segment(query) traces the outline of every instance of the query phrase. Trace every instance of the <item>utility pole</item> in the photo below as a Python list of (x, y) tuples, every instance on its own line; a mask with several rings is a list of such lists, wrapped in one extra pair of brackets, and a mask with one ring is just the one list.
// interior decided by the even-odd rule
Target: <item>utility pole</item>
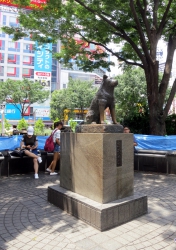
[(1, 132), (2, 137), (5, 133), (5, 115), (4, 111), (5, 111), (6, 102), (2, 102), (4, 103), (0, 104), (1, 119), (1, 126), (2, 124)]

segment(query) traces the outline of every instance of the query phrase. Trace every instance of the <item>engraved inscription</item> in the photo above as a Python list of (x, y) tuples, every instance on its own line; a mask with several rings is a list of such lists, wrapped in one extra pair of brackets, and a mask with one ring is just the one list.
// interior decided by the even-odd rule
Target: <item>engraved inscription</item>
[(117, 140), (116, 143), (116, 166), (118, 167), (122, 166), (122, 141), (121, 140)]

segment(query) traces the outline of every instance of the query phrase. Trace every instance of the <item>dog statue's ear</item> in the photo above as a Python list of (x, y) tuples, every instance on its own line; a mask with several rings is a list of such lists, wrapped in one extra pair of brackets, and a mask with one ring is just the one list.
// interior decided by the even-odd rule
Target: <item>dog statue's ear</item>
[(103, 75), (103, 80), (107, 79), (109, 77), (107, 75)]

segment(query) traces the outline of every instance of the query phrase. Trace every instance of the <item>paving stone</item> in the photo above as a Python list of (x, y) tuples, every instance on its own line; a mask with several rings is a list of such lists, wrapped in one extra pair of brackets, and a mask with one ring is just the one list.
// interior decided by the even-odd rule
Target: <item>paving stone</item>
[[(176, 249), (175, 235), (176, 231), (176, 196), (175, 192), (176, 188), (176, 175), (170, 175), (168, 176), (150, 173), (135, 173), (134, 178), (134, 191), (139, 192), (145, 195), (148, 195), (149, 213), (128, 223), (104, 232), (100, 232), (92, 227), (77, 219), (47, 202), (47, 187), (50, 185), (59, 185), (59, 176), (51, 178), (49, 175), (40, 173), (40, 179), (36, 182), (33, 178), (33, 174), (13, 176), (9, 178), (1, 177), (0, 194), (0, 250), (15, 250), (17, 249), (26, 250), (30, 249), (35, 250), (49, 250), (51, 249), (68, 250), (72, 249), (77, 250), (102, 250), (106, 249), (115, 250), (139, 250), (155, 250), (159, 249), (172, 250)], [(6, 192), (3, 191), (6, 187)]]

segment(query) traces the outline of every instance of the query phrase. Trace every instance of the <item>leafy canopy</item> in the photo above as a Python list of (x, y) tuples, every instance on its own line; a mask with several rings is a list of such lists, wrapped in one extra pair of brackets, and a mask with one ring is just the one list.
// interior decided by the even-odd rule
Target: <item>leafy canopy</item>
[[(120, 60), (131, 65), (138, 65), (143, 68), (144, 59), (144, 55), (148, 57), (152, 56), (152, 60), (156, 59), (156, 48), (151, 52), (152, 35), (152, 31), (158, 29), (157, 40), (162, 39), (167, 41), (171, 33), (175, 34), (176, 16), (176, 8), (175, 1), (171, 0), (167, 1), (166, 0), (146, 1), (139, 0), (135, 1), (105, 0), (100, 1), (96, 0), (86, 1), (88, 0), (49, 0), (41, 11), (35, 10), (31, 12), (21, 9), (19, 17), (19, 21), (21, 25), (19, 28), (7, 27), (3, 30), (10, 34), (14, 34), (14, 41), (31, 34), (32, 39), (44, 43), (49, 41), (54, 42), (61, 38), (63, 46), (63, 51), (55, 55), (58, 59), (64, 63), (69, 63), (70, 58), (74, 57), (78, 65), (85, 70), (90, 71), (101, 66), (106, 67), (114, 63), (101, 59), (103, 58), (109, 58), (109, 54), (116, 56)], [(97, 48), (91, 52), (87, 48), (91, 43), (97, 46), (102, 46), (106, 51), (100, 51)], [(16, 0), (15, 2), (22, 6), (28, 5), (31, 0)], [(81, 46), (84, 44), (77, 44), (75, 40), (75, 36), (79, 36), (81, 40), (87, 43), (87, 46)], [(112, 42), (115, 46), (121, 42), (122, 48), (120, 51), (116, 48), (111, 46)], [(90, 56), (96, 60), (89, 61)]]
[[(90, 71), (101, 66), (110, 70), (109, 66), (113, 64), (109, 60), (109, 54), (116, 57), (125, 65), (138, 66), (144, 69), (147, 87), (147, 96), (149, 108), (150, 132), (152, 134), (165, 135), (165, 121), (167, 116), (176, 91), (176, 78), (171, 90), (166, 104), (165, 99), (171, 74), (174, 54), (176, 47), (176, 7), (175, 0), (131, 0), (127, 1), (115, 0), (66, 0), (49, 0), (40, 12), (35, 10), (31, 12), (22, 10), (19, 16), (19, 21), (22, 26), (18, 28), (12, 27), (7, 27), (3, 30), (9, 34), (14, 34), (14, 41), (31, 34), (32, 39), (44, 43), (49, 41), (55, 43), (59, 38), (63, 44), (61, 53), (56, 53), (55, 56), (59, 61), (65, 64), (71, 65), (70, 59), (73, 58), (80, 67), (85, 71)], [(157, 50), (158, 44), (161, 39), (167, 42), (167, 54), (166, 61), (161, 81), (159, 81), (159, 63), (157, 59)], [(14, 0), (19, 4), (29, 4), (29, 0)], [(77, 38), (83, 42), (81, 43), (76, 40)]]
[[(67, 89), (55, 90), (52, 94), (50, 106), (51, 110), (50, 111), (50, 116), (52, 120), (58, 119), (63, 120), (64, 120), (64, 110), (66, 109), (70, 109), (68, 110), (73, 111), (75, 108), (80, 109), (80, 112), (83, 112), (83, 110), (89, 108), (91, 102), (97, 90), (97, 88), (93, 87), (92, 82), (86, 81), (76, 80), (70, 79), (68, 85)], [(71, 111), (70, 114), (71, 116)]]
[(118, 76), (119, 85), (115, 89), (116, 110), (116, 114), (118, 118), (118, 120), (123, 121), (125, 117), (127, 117), (146, 112), (148, 108), (146, 92), (146, 82), (144, 72), (139, 68), (135, 68), (137, 69), (130, 69), (126, 70), (123, 74)]

